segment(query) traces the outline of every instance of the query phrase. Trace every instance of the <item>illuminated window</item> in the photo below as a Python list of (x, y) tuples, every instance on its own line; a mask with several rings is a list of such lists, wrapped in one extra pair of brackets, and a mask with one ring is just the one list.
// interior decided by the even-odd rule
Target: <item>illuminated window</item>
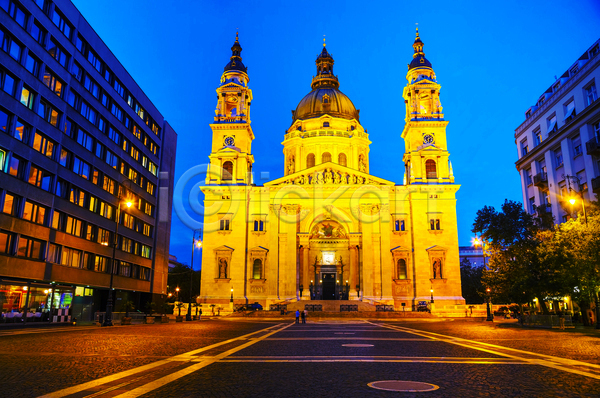
[(425, 165), (427, 177), (429, 179), (433, 179), (437, 178), (436, 165), (435, 161), (430, 159), (426, 161)]
[(23, 216), (22, 218), (28, 221), (30, 221), (41, 225), (45, 225), (46, 218), (47, 208), (36, 203), (26, 200), (24, 207)]
[(310, 168), (315, 166), (315, 155), (311, 153), (312, 154), (308, 154), (307, 159), (307, 168)]
[(340, 153), (338, 157), (338, 161), (339, 165), (343, 166), (347, 166), (347, 158), (345, 154), (344, 153)]
[(43, 258), (43, 251), (42, 253), (43, 242), (24, 236), (20, 236), (18, 240), (18, 244), (17, 255), (21, 257), (25, 257), (38, 260)]
[(329, 162), (331, 162), (331, 154), (328, 152), (326, 152), (322, 154), (322, 163)]
[(223, 174), (222, 179), (225, 180), (230, 180), (232, 179), (233, 167), (233, 163), (229, 161), (226, 161), (223, 165)]
[(5, 193), (4, 198), (4, 200), (2, 208), (2, 212), (16, 217), (18, 209), (19, 205), (19, 199), (20, 198), (15, 195), (9, 193)]
[(43, 79), (44, 84), (52, 90), (57, 96), (62, 97), (62, 90), (63, 84), (50, 69), (46, 67), (44, 72)]
[(407, 267), (405, 259), (398, 259), (397, 266), (397, 279), (407, 279)]
[(262, 279), (262, 261), (259, 259), (255, 259), (253, 265), (253, 279)]
[(430, 219), (430, 230), (440, 230), (441, 225), (440, 224), (440, 219)]

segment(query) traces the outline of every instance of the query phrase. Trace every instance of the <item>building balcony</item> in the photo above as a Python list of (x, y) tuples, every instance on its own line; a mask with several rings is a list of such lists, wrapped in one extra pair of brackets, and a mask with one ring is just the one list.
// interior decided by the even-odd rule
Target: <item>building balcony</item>
[(541, 189), (547, 189), (548, 187), (548, 180), (547, 173), (538, 173), (533, 177), (533, 181), (534, 185), (535, 186)]
[(591, 182), (592, 182), (592, 191), (596, 194), (600, 196), (600, 175), (599, 177), (593, 178)]
[(589, 140), (586, 144), (586, 146), (587, 154), (593, 156), (600, 157), (600, 143), (599, 143), (597, 138), (595, 136), (593, 139)]

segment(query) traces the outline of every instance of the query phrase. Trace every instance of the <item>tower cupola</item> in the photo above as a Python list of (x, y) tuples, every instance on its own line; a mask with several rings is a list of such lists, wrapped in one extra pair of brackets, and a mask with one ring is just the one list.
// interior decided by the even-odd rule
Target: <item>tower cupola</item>
[(225, 72), (230, 71), (238, 71), (246, 73), (248, 68), (243, 64), (241, 54), (242, 48), (239, 42), (237, 31), (236, 33), (236, 38), (234, 43), (231, 48), (232, 52), (232, 56), (230, 58), (230, 62), (225, 66), (224, 70)]
[(415, 40), (413, 44), (414, 52), (413, 59), (407, 68), (410, 70), (415, 68), (424, 67), (431, 68), (432, 66), (430, 62), (426, 58), (423, 50), (424, 44), (419, 35), (418, 28), (417, 26), (416, 32), (416, 36)]

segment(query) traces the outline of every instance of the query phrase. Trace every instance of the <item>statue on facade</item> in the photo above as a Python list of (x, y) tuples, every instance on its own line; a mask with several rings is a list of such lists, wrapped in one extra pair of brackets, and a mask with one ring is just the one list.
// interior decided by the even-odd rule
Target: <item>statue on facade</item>
[(434, 279), (440, 279), (442, 278), (441, 269), (441, 259), (437, 258), (435, 258), (433, 264), (433, 269)]
[(289, 160), (288, 167), (288, 175), (291, 174), (293, 174), (295, 171), (295, 160), (293, 156), (291, 156)]
[(330, 184), (331, 184), (332, 180), (331, 172), (331, 168), (328, 168), (324, 173), (325, 177), (324, 179), (325, 183)]
[(340, 184), (341, 182), (341, 177), (339, 173), (335, 171), (333, 179), (335, 185), (336, 184)]
[(227, 277), (227, 262), (225, 258), (220, 258), (219, 261), (219, 278), (222, 279), (226, 279)]

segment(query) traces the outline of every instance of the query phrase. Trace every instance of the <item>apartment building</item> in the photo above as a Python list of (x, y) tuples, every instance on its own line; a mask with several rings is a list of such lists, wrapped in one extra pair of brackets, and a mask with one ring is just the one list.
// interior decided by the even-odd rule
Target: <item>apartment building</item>
[[(600, 104), (597, 87), (600, 82), (600, 40), (598, 40), (575, 61), (539, 98), (536, 103), (525, 112), (525, 121), (515, 130), (515, 140), (519, 158), (515, 165), (520, 172), (524, 206), (529, 213), (541, 215), (551, 213), (556, 223), (564, 222), (581, 210), (582, 198), (586, 201), (596, 200), (600, 190)], [(574, 205), (568, 203), (570, 198), (577, 199)]]
[(170, 223), (177, 135), (143, 91), (72, 3), (66, 0), (0, 0), (0, 306), (3, 314), (20, 310), (24, 317), (52, 321), (59, 310), (61, 315), (68, 314), (81, 320), (91, 320), (95, 312), (105, 310), (110, 286), (114, 289), (115, 310), (119, 311), (120, 303), (131, 299), (138, 308), (166, 292), (169, 255)]

